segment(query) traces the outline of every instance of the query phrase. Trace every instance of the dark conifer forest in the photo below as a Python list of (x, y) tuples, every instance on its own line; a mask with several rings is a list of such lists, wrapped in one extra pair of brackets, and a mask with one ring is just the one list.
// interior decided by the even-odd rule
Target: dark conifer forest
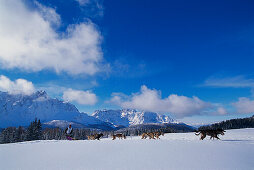
[(253, 116), (248, 118), (244, 118), (232, 119), (228, 120), (213, 124), (205, 126), (202, 126), (198, 129), (202, 130), (200, 129), (220, 129), (218, 128), (226, 130), (229, 129), (233, 129), (250, 128), (254, 128), (254, 114)]

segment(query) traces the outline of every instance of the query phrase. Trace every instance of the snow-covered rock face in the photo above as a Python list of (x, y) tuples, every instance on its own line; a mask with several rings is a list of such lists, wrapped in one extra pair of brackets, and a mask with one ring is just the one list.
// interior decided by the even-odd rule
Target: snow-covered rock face
[(86, 125), (89, 124), (102, 124), (105, 123), (95, 118), (84, 113), (80, 113), (77, 108), (73, 105), (69, 103), (56, 99), (50, 98), (45, 91), (38, 91), (31, 95), (17, 95), (11, 94), (4, 92), (0, 92), (0, 127), (2, 128), (10, 126), (27, 126), (32, 121), (36, 118), (41, 119), (42, 122), (45, 122), (53, 120), (65, 120), (72, 121)]
[(175, 120), (165, 115), (161, 115), (157, 113), (152, 112), (138, 111), (131, 109), (125, 109), (121, 110), (97, 110), (91, 115), (100, 120), (111, 123), (115, 125), (121, 125), (127, 127), (131, 125), (143, 124), (150, 123), (171, 123), (176, 122)]

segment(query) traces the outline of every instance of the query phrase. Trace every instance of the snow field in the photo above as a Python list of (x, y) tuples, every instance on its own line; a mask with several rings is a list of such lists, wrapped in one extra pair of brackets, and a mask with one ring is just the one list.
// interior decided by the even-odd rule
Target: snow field
[(209, 140), (207, 137), (204, 141), (200, 141), (198, 136), (193, 133), (175, 133), (167, 134), (159, 140), (143, 140), (139, 137), (129, 137), (125, 140), (113, 140), (110, 138), (105, 138), (100, 141), (76, 140), (78, 141), (58, 141), (54, 140), (50, 141), (35, 141), (10, 144), (0, 144), (0, 169), (3, 170), (59, 170), (106, 170), (133, 170), (151, 170), (149, 169), (164, 170), (175, 169), (179, 170), (183, 169), (190, 170), (235, 170), (254, 170), (254, 129), (241, 129), (239, 130), (227, 130), (224, 136), (218, 136), (223, 140)]

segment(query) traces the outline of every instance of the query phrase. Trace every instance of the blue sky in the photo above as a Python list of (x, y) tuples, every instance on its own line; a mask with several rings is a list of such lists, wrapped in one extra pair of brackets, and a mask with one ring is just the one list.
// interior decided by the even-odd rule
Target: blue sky
[[(46, 90), (50, 96), (59, 98), (73, 102), (81, 111), (92, 113), (95, 109), (112, 108), (132, 108), (169, 114), (178, 119), (190, 123), (207, 123), (237, 117), (246, 117), (254, 114), (254, 72), (253, 68), (254, 56), (254, 1), (226, 0), (204, 2), (200, 0), (190, 1), (185, 0), (175, 1), (160, 0), (156, 1), (147, 0), (143, 1), (125, 0), (120, 1), (104, 0), (40, 0), (36, 1), (24, 0), (2, 1), (2, 13), (0, 13), (0, 34), (3, 38), (1, 42), (0, 53), (1, 74), (0, 85), (1, 90), (6, 91), (24, 92), (22, 89), (27, 89), (27, 83), (32, 83), (32, 87), (24, 93), (30, 93), (36, 90)], [(26, 82), (21, 85), (15, 80), (23, 78)]]

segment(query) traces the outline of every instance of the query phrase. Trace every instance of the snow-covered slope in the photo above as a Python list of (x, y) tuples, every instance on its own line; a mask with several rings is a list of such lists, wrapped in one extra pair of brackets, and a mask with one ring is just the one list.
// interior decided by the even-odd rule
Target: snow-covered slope
[(76, 141), (58, 141), (54, 140), (48, 141), (40, 141), (24, 142), (12, 144), (0, 144), (0, 169), (7, 170), (46, 170), (68, 170), (72, 169), (79, 170), (120, 170), (184, 170), (253, 170), (254, 164), (253, 158), (254, 152), (254, 129), (240, 129), (238, 130), (227, 130), (224, 136), (220, 136), (221, 140), (210, 140), (206, 138), (203, 142), (193, 133), (174, 133), (166, 134), (159, 140), (141, 140), (140, 137), (129, 137), (125, 140), (113, 140), (110, 138), (103, 139), (99, 141), (90, 141), (86, 140)]
[(127, 127), (130, 125), (144, 124), (149, 123), (171, 123), (176, 122), (175, 120), (165, 115), (161, 115), (157, 113), (152, 112), (138, 111), (132, 109), (114, 110), (108, 110), (104, 109), (106, 110), (97, 110), (91, 115), (98, 119), (105, 122), (109, 122), (115, 125), (121, 125)]
[(67, 102), (62, 101), (58, 99), (51, 98), (47, 95), (45, 91), (38, 91), (31, 95), (17, 95), (11, 94), (4, 92), (0, 92), (0, 128), (11, 126), (27, 126), (32, 121), (36, 118), (41, 119), (42, 122), (46, 122), (54, 120), (64, 120), (71, 121), (85, 125), (85, 126), (90, 125), (100, 125), (102, 124), (106, 126), (110, 125), (94, 117), (90, 116), (85, 113), (80, 113), (77, 108), (73, 105)]
[(109, 123), (105, 122), (101, 122), (96, 124), (88, 124), (84, 125), (84, 124), (71, 121), (61, 120), (54, 120), (50, 121), (42, 123), (42, 127), (45, 128), (59, 128), (64, 129), (70, 125), (71, 124), (73, 128), (86, 128), (102, 130), (107, 130), (105, 131), (111, 130), (115, 130), (119, 129), (117, 128), (113, 125)]

